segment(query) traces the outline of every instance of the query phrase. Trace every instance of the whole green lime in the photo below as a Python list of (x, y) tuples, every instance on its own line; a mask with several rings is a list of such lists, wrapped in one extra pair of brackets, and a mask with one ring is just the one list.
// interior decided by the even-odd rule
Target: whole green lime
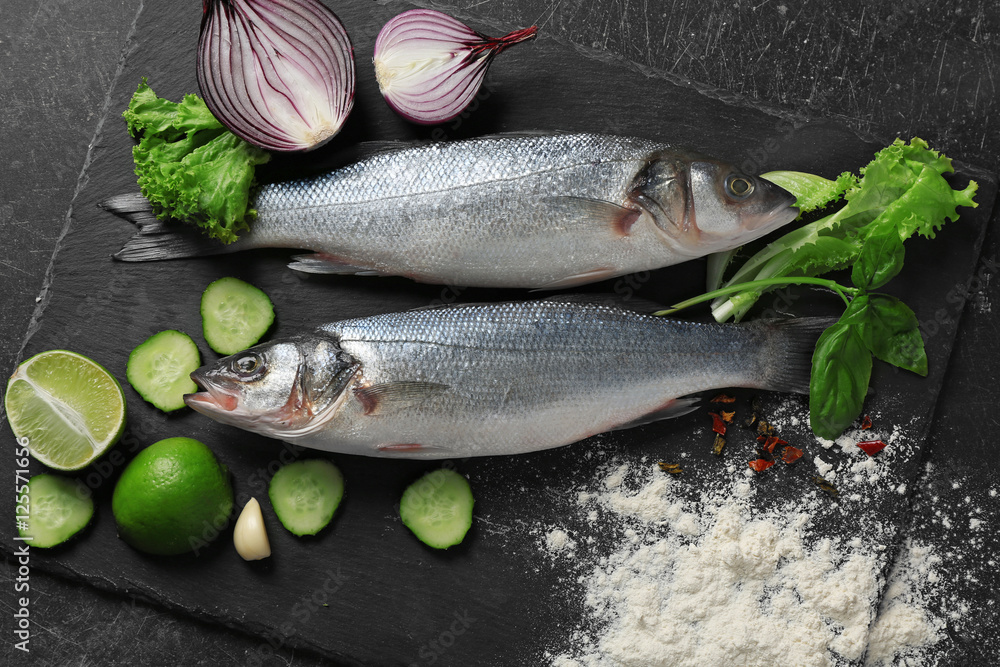
[(175, 437), (156, 442), (138, 454), (123, 471), (113, 493), (112, 506), (120, 537), (134, 548), (151, 554), (171, 555), (200, 550), (227, 528), (234, 501), (234, 496), (227, 468), (220, 463), (210, 449), (202, 443), (191, 438)]

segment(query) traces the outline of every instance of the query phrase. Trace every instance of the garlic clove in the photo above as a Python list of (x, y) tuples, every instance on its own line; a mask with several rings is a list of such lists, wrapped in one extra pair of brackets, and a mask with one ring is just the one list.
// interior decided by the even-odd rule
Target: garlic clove
[(266, 531), (260, 506), (256, 498), (251, 498), (244, 507), (235, 525), (233, 539), (236, 550), (244, 560), (260, 560), (268, 557), (272, 554)]

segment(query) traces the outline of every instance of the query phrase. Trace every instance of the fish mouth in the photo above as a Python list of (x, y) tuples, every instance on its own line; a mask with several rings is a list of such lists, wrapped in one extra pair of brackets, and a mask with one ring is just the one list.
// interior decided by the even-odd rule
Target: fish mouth
[(204, 414), (217, 414), (221, 412), (231, 413), (238, 407), (239, 403), (238, 397), (212, 382), (202, 368), (190, 373), (190, 377), (202, 391), (184, 395), (183, 400), (188, 407)]
[(767, 212), (754, 217), (747, 227), (749, 231), (769, 231), (790, 223), (798, 217), (800, 211), (796, 204), (796, 197), (785, 189), (763, 178), (758, 177), (759, 183), (764, 187), (768, 197), (778, 201)]
[(800, 209), (796, 206), (794, 196), (790, 201), (780, 204), (764, 215), (754, 221), (753, 230), (765, 230), (769, 231), (785, 225), (796, 219), (800, 213)]

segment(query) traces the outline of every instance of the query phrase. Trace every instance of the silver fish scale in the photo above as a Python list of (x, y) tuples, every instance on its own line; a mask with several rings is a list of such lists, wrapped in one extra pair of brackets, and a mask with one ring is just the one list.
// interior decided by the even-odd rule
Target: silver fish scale
[(361, 362), (365, 384), (424, 382), (448, 387), (373, 419), (348, 415), (334, 421), (307, 446), (331, 448), (329, 443), (347, 441), (366, 443), (370, 453), (380, 445), (396, 443), (430, 444), (467, 455), (519, 453), (572, 442), (654, 412), (676, 397), (712, 388), (763, 383), (769, 358), (765, 331), (759, 328), (676, 322), (609, 307), (543, 301), (539, 302), (469, 306), (383, 315), (325, 325), (320, 331), (339, 337), (341, 348)]
[(259, 214), (252, 233), (241, 243), (242, 247), (305, 247), (323, 253), (344, 266), (344, 272), (363, 271), (406, 276), (425, 282), (436, 282), (488, 286), (543, 286), (595, 271), (615, 275), (662, 266), (690, 256), (671, 257), (672, 250), (648, 230), (622, 241), (606, 218), (590, 215), (584, 202), (601, 201), (622, 204), (634, 177), (653, 153), (667, 146), (641, 139), (584, 134), (529, 137), (497, 137), (427, 145), (381, 154), (318, 178), (261, 187), (254, 204)]
[(540, 171), (561, 170), (604, 162), (630, 161), (667, 147), (659, 143), (635, 138), (588, 134), (568, 134), (522, 137), (487, 137), (462, 141), (426, 144), (379, 154), (320, 177), (261, 187), (255, 202), (261, 216), (278, 209), (289, 210), (339, 203), (369, 203), (450, 189), (527, 177)]

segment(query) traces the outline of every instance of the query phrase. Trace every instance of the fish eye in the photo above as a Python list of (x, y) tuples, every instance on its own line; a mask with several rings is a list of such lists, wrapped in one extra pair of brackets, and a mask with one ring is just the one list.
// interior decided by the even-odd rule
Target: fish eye
[(750, 196), (753, 192), (754, 186), (751, 180), (745, 177), (737, 175), (730, 175), (725, 182), (726, 193), (730, 196), (736, 199), (744, 199)]
[(247, 353), (235, 358), (231, 364), (233, 371), (239, 375), (246, 377), (252, 376), (260, 370), (263, 365), (262, 361), (259, 355), (255, 353)]

